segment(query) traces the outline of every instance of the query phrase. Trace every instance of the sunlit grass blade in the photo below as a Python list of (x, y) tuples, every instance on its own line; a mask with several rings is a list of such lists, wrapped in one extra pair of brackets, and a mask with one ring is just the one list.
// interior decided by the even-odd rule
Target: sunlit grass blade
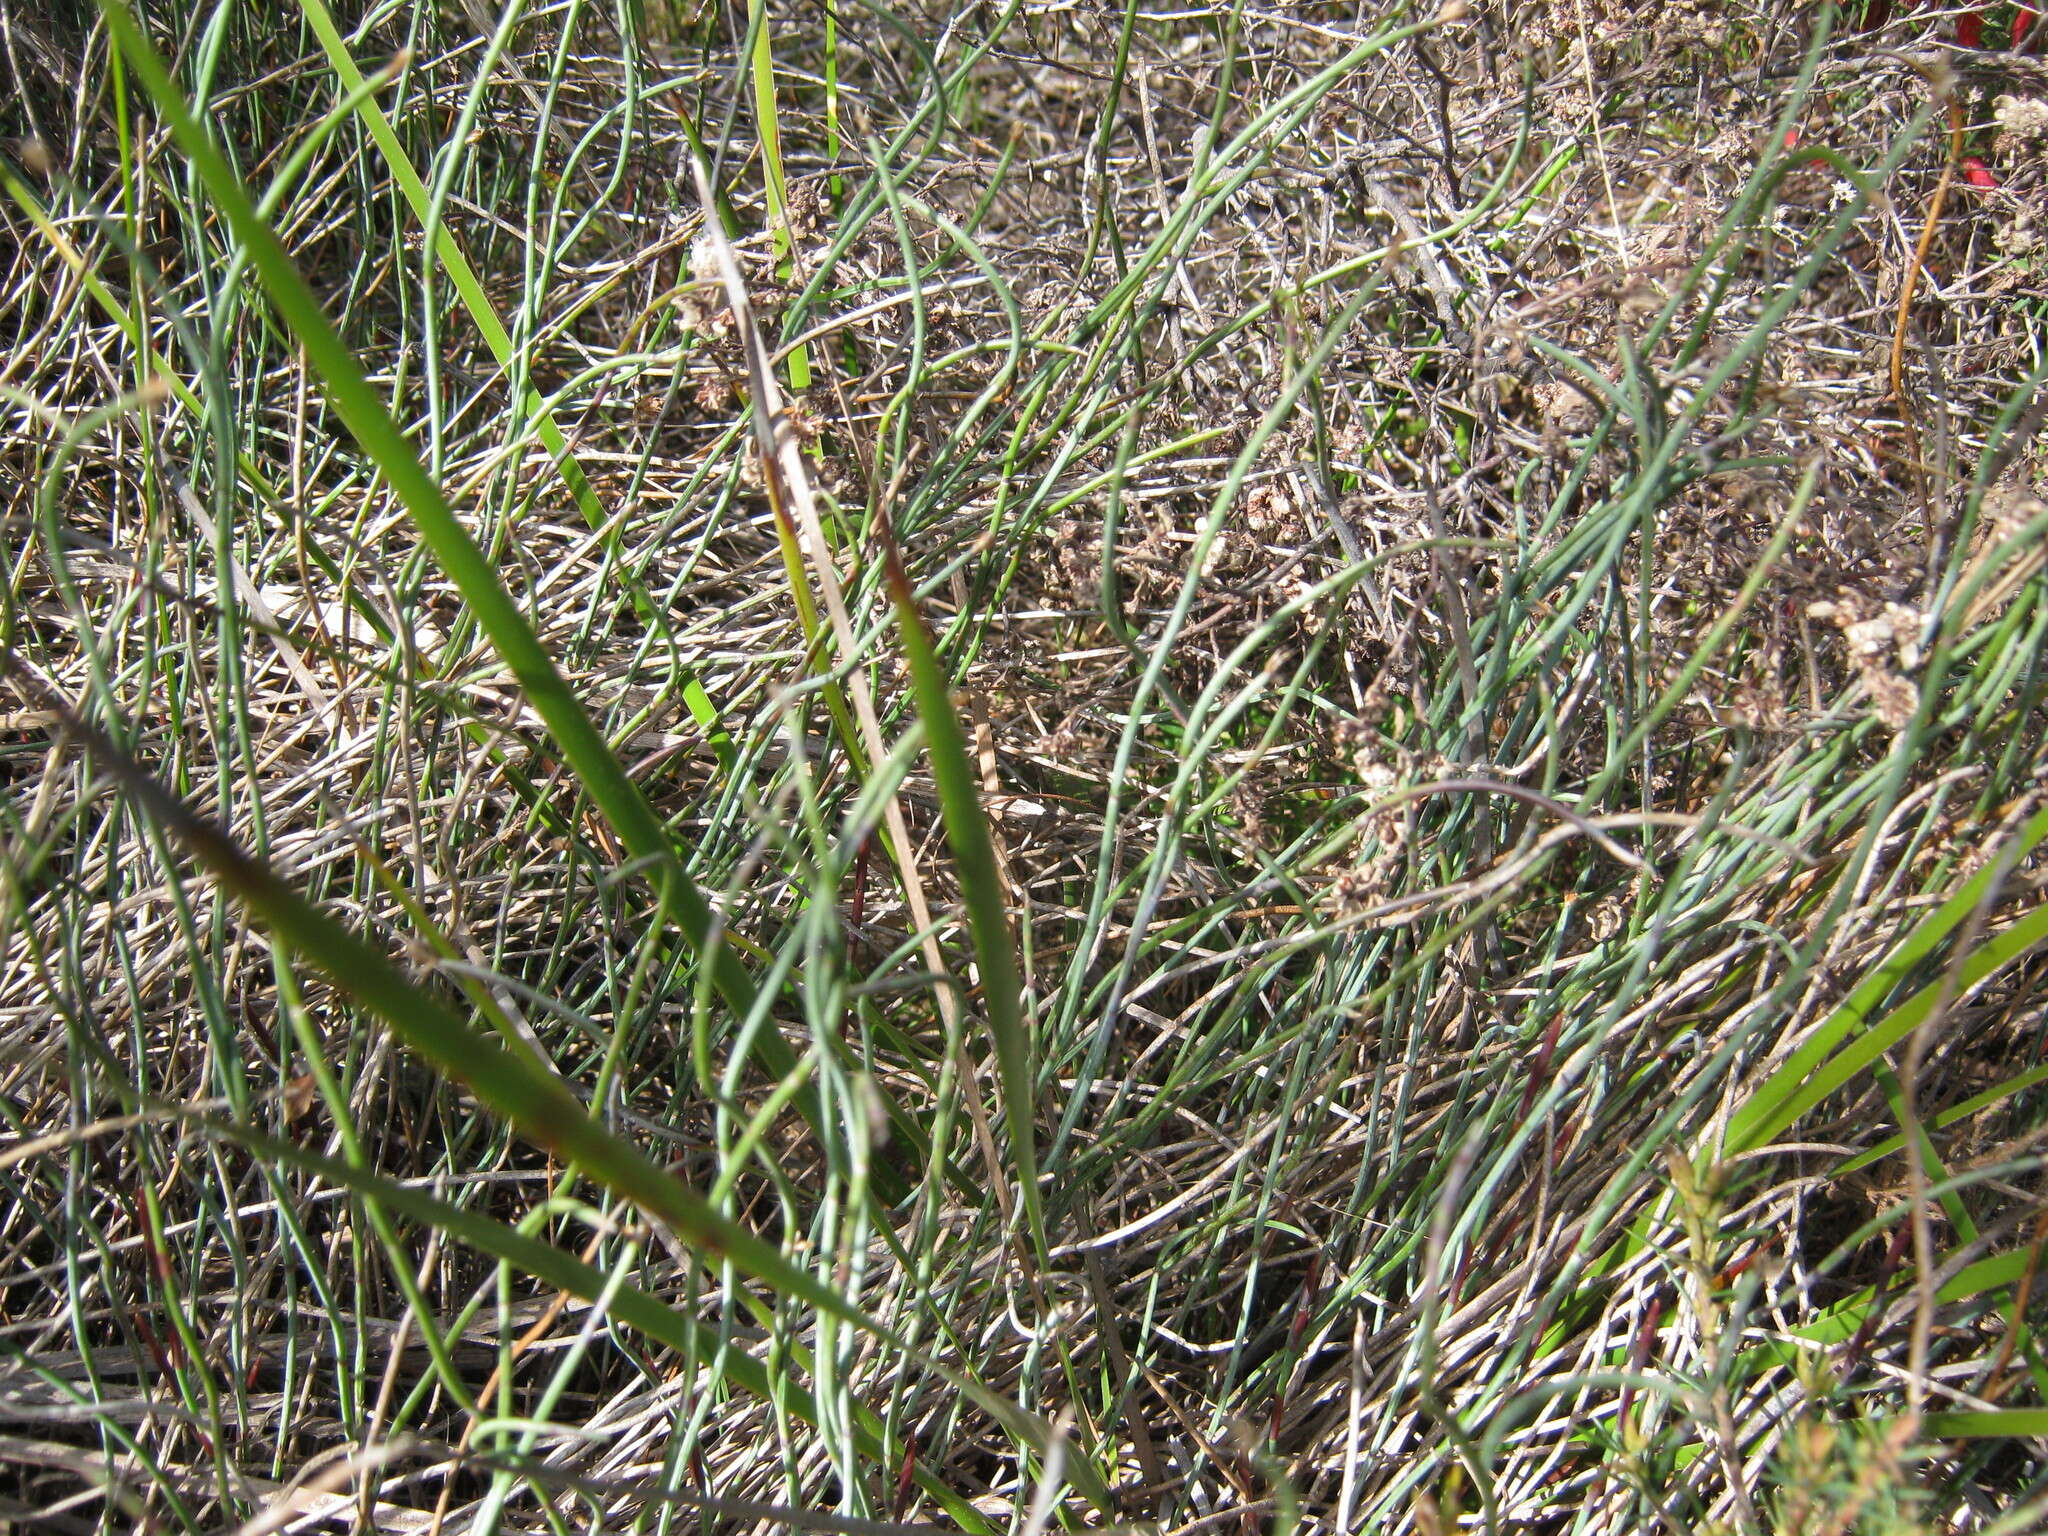
[[(585, 1301), (595, 1302), (610, 1289), (609, 1312), (621, 1323), (699, 1366), (708, 1363), (706, 1344), (716, 1340), (716, 1324), (695, 1321), (636, 1285), (615, 1283), (595, 1265), (498, 1220), (420, 1188), (245, 1127), (201, 1117), (191, 1122), (198, 1130), (239, 1146), (275, 1166), (297, 1170), (376, 1202), (386, 1210), (455, 1239), (534, 1280)], [(823, 1421), (816, 1400), (804, 1386), (784, 1376), (773, 1378), (761, 1360), (741, 1349), (717, 1351), (717, 1362), (734, 1387), (762, 1401), (779, 1401), (800, 1420), (816, 1426)], [(966, 1531), (988, 1531), (986, 1520), (920, 1460), (911, 1463), (915, 1479)], [(880, 1465), (893, 1465), (901, 1449), (887, 1444), (880, 1421), (864, 1407), (854, 1425), (861, 1453)]]
[[(320, 43), (329, 65), (349, 94), (354, 110), (376, 143), (413, 215), (426, 226), (431, 209), (431, 195), (379, 103), (364, 90), (363, 77), (323, 0), (297, 0), (302, 15)], [(500, 367), (513, 362), (513, 342), (450, 226), (444, 219), (434, 221), (434, 252), (463, 305)], [(522, 404), (587, 522), (595, 529), (608, 520), (594, 490), (546, 402), (530, 387)]]
[[(755, 0), (748, 6), (749, 70), (763, 166), (768, 218), (772, 243), (778, 257), (777, 276), (787, 282), (795, 272), (789, 216), (789, 190), (784, 162), (773, 53), (773, 37), (765, 0)], [(809, 389), (811, 380), (806, 346), (799, 344), (791, 349), (787, 358), (789, 385), (795, 392)]]
[(598, 1182), (670, 1224), (710, 1262), (727, 1261), (792, 1296), (865, 1329), (876, 1326), (845, 1298), (784, 1258), (778, 1249), (715, 1212), (685, 1185), (596, 1121), (544, 1061), (532, 1058), (516, 1041), (504, 1044), (463, 1022), (371, 945), (312, 905), (269, 868), (240, 849), (222, 830), (185, 807), (99, 733), (74, 718), (73, 728), (82, 732), (137, 799), (274, 934), (387, 1024), (422, 1058), (471, 1089), (484, 1104), (513, 1123), (531, 1141), (577, 1164)]
[[(499, 366), (508, 370), (515, 360), (513, 340), (447, 220), (432, 218), (432, 196), (348, 48), (323, 0), (297, 0), (300, 11), (319, 42), (330, 67), (348, 93), (347, 104), (368, 130), (415, 218), (433, 231), (433, 251), (463, 307)], [(528, 383), (520, 405), (587, 524), (593, 530), (607, 529), (612, 522), (548, 401)], [(692, 675), (684, 684), (687, 703), (723, 765), (730, 767), (732, 746), (722, 718), (700, 681)], [(631, 591), (637, 603), (648, 602), (636, 583)]]
[[(2033, 1067), (2009, 1077), (1995, 1086), (1925, 1118), (1925, 1130), (1932, 1131), (1965, 1121), (2007, 1100), (2026, 1089), (2048, 1080), (2048, 1064)], [(1905, 1145), (1904, 1134), (1886, 1139), (1838, 1165), (1835, 1171), (1838, 1176), (1858, 1171), (1902, 1150)]]
[(2048, 1437), (2048, 1409), (2024, 1408), (1993, 1410), (1958, 1410), (1926, 1414), (1919, 1422), (1920, 1433), (1926, 1438), (1933, 1440), (1988, 1438)]
[[(1745, 1118), (1730, 1150), (1745, 1151), (1766, 1143), (1796, 1122), (1799, 1116), (1853, 1079), (1920, 1026), (1951, 991), (1964, 991), (1993, 975), (2048, 939), (2048, 908), (2043, 908), (1995, 933), (1963, 958), (1953, 983), (1946, 978), (1934, 980), (1877, 1020), (1791, 1091), (1775, 1099), (1771, 1111)], [(1861, 1015), (1854, 1022), (1867, 1022)]]
[[(2021, 857), (2048, 837), (2048, 810), (2030, 817), (1999, 857), (1962, 884), (1940, 907), (1920, 920), (1896, 948), (1793, 1053), (1747, 1095), (1730, 1120), (1722, 1146), (1733, 1155), (1764, 1145), (1915, 1027), (1935, 1003), (1946, 983), (1932, 982), (1876, 1024), (1877, 1012), (1888, 995), (1977, 911), (1998, 878), (2005, 859)], [(2048, 938), (2048, 909), (2024, 917), (1986, 940), (1962, 960), (1958, 977), (1964, 987), (1975, 984)]]
[(918, 611), (915, 596), (893, 547), (886, 547), (887, 579), (941, 804), (941, 812), (965, 902), (985, 1013), (996, 1057), (1005, 1118), (1032, 1249), (1042, 1262), (1046, 1244), (1035, 1151), (1036, 1093), (1029, 1029), (1022, 1005), (1022, 986), (996, 858), (964, 731), (952, 700), (951, 683)]
[[(519, 682), (587, 792), (635, 856), (653, 863), (664, 906), (672, 906), (684, 931), (701, 949), (710, 944), (714, 928), (710, 907), (684, 869), (666, 828), (576, 698), (538, 637), (374, 390), (273, 230), (260, 218), (241, 180), (221, 156), (122, 0), (104, 0), (104, 15), (125, 60), (139, 76), (253, 265), (281, 318), (303, 346), (338, 415), (387, 480), (486, 635)], [(752, 1000), (753, 984), (734, 950), (721, 943), (711, 954), (714, 984), (736, 1011), (744, 1012)]]
[[(382, 1019), (413, 1052), (468, 1089), (530, 1141), (572, 1163), (591, 1179), (667, 1225), (711, 1267), (724, 1264), (914, 1357), (950, 1382), (1018, 1439), (1044, 1454), (1054, 1441), (1045, 1422), (965, 1373), (922, 1354), (844, 1295), (786, 1257), (778, 1247), (724, 1216), (680, 1179), (597, 1121), (548, 1066), (512, 1042), (504, 1044), (464, 1023), (371, 946), (290, 888), (269, 866), (245, 854), (223, 831), (187, 808), (94, 728), (70, 712), (60, 699), (45, 695), (142, 805), (289, 949), (322, 970), (337, 987)], [(1073, 1484), (1100, 1509), (1111, 1505), (1106, 1485), (1084, 1464), (1069, 1469)], [(764, 1325), (772, 1318), (772, 1308), (750, 1299)]]

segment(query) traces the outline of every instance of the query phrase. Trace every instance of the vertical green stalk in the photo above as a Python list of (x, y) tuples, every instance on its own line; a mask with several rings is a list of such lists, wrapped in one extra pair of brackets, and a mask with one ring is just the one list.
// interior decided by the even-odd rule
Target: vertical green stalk
[[(836, 165), (843, 143), (839, 123), (838, 30), (836, 4), (828, 0), (824, 9), (824, 69), (826, 152), (828, 160)], [(830, 181), (835, 208), (844, 193), (844, 178), (835, 172)]]
[(588, 794), (637, 859), (648, 861), (662, 906), (707, 958), (716, 987), (743, 1016), (754, 998), (753, 982), (731, 947), (716, 940), (711, 908), (685, 869), (663, 821), (596, 727), (545, 646), (371, 385), (354, 355), (305, 283), (275, 232), (260, 216), (242, 182), (225, 161), (122, 0), (105, 0), (103, 11), (114, 41), (146, 87), (227, 224), (245, 247), (283, 325), (295, 335), (326, 387), (327, 399), (408, 512), (423, 541), (464, 596), (466, 608), (515, 677)]
[(952, 698), (951, 681), (933, 645), (892, 540), (883, 533), (886, 576), (940, 800), (942, 818), (964, 898), (1011, 1146), (1011, 1158), (1019, 1184), (1030, 1250), (1041, 1265), (1048, 1253), (1035, 1147), (1036, 1077), (1013, 936), (1009, 925), (995, 852), (964, 730)]
[[(755, 112), (764, 164), (764, 178), (773, 246), (778, 259), (775, 273), (785, 284), (795, 275), (793, 242), (788, 213), (788, 191), (781, 148), (770, 34), (765, 0), (751, 0), (749, 27), (751, 72)], [(807, 391), (811, 381), (806, 347), (798, 346), (788, 356), (788, 378), (792, 391)]]

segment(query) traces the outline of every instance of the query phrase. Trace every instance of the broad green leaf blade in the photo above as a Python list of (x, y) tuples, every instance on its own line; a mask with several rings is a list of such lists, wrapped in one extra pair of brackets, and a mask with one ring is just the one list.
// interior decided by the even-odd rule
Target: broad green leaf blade
[[(593, 1117), (540, 1057), (515, 1041), (509, 1047), (458, 1019), (375, 948), (285, 884), (268, 864), (243, 852), (223, 830), (187, 807), (52, 691), (36, 688), (72, 732), (100, 756), (146, 813), (165, 827), (290, 950), (318, 966), (338, 989), (380, 1016), (409, 1049), (473, 1092), (483, 1105), (505, 1117), (520, 1133), (669, 1227), (711, 1263), (729, 1263), (740, 1272), (870, 1335), (946, 1381), (1024, 1444), (1046, 1456), (1057, 1439), (1049, 1423), (966, 1373), (931, 1357), (750, 1230), (723, 1216), (704, 1198)], [(1078, 1457), (1068, 1466), (1068, 1481), (1101, 1512), (1112, 1512), (1115, 1500), (1096, 1469)], [(770, 1309), (755, 1301), (764, 1322)]]
[[(236, 1144), (272, 1164), (295, 1169), (352, 1192), (501, 1261), (537, 1281), (587, 1301), (597, 1301), (610, 1281), (603, 1270), (494, 1218), (437, 1197), (426, 1190), (338, 1160), (242, 1126), (201, 1118), (192, 1122), (204, 1132)], [(702, 1345), (717, 1332), (714, 1324), (696, 1322), (655, 1296), (629, 1283), (614, 1288), (609, 1311), (619, 1322), (697, 1364), (706, 1364)], [(786, 1377), (772, 1381), (763, 1362), (742, 1349), (725, 1350), (719, 1366), (736, 1387), (762, 1400), (778, 1402), (812, 1426), (824, 1423), (812, 1392)], [(920, 1460), (912, 1466), (918, 1482), (968, 1531), (987, 1531), (986, 1520)], [(902, 1450), (888, 1443), (882, 1423), (865, 1404), (856, 1403), (853, 1427), (862, 1454), (880, 1465), (894, 1466)]]
[[(1976, 911), (1988, 893), (2001, 861), (1994, 860), (1965, 882), (1941, 906), (1921, 920), (1901, 944), (1844, 1001), (1798, 1050), (1781, 1063), (1731, 1117), (1724, 1143), (1726, 1156), (1750, 1151), (1769, 1142), (1810, 1107), (1913, 1028), (1938, 997), (1942, 983), (1937, 981), (1911, 998), (1837, 1062), (1822, 1066), (1859, 1028), (1868, 1025), (1886, 997)], [(2048, 937), (2048, 912), (2035, 912), (1993, 938), (1964, 960), (1962, 981), (1971, 986)], [(2021, 857), (2048, 836), (2048, 811), (2042, 811), (2025, 822), (2005, 856)]]
[[(1770, 1100), (1768, 1112), (1756, 1112), (1756, 1104), (1730, 1124), (1729, 1152), (1746, 1152), (1771, 1141), (1815, 1105), (1868, 1068), (1927, 1019), (1952, 984), (1945, 978), (1936, 978), (1868, 1028), (1823, 1065)], [(1999, 932), (1963, 959), (1957, 978), (1957, 992), (1965, 992), (2048, 939), (2048, 907), (2043, 907)], [(1864, 1022), (1859, 1014), (1848, 1022)]]
[[(378, 102), (364, 94), (364, 77), (322, 0), (299, 0), (299, 7), (343, 87), (357, 99), (354, 109), (377, 145), (415, 217), (425, 223), (430, 211), (431, 195)], [(498, 363), (505, 367), (513, 358), (512, 340), (447, 222), (435, 223), (434, 251), (466, 310)], [(601, 527), (607, 521), (603, 508), (561, 429), (539, 394), (529, 388), (521, 403), (590, 526)]]
[[(350, 96), (349, 107), (369, 132), (414, 216), (428, 226), (432, 209), (432, 195), (367, 83), (323, 0), (298, 0), (300, 11), (319, 42), (330, 68)], [(514, 342), (448, 222), (432, 219), (434, 254), (499, 367), (509, 368), (514, 359)], [(521, 397), (521, 406), (589, 527), (606, 531), (612, 523), (547, 400), (529, 384)], [(722, 769), (731, 770), (734, 760), (732, 744), (721, 717), (695, 674), (686, 673), (682, 691), (692, 714), (704, 730)], [(636, 584), (633, 594), (638, 603), (647, 600)]]
[[(1016, 1437), (1044, 1455), (1055, 1441), (1048, 1423), (972, 1377), (925, 1354), (751, 1231), (721, 1215), (700, 1195), (595, 1119), (543, 1061), (465, 1024), (397, 969), (387, 957), (286, 885), (268, 865), (244, 853), (224, 832), (176, 799), (93, 727), (66, 710), (67, 723), (103, 757), (129, 791), (288, 947), (323, 970), (337, 987), (383, 1019), (407, 1047), (471, 1091), (533, 1142), (574, 1163), (595, 1181), (663, 1222), (711, 1263), (731, 1263), (738, 1271), (871, 1335), (947, 1381)], [(1110, 1491), (1093, 1468), (1076, 1458), (1067, 1475), (1084, 1497), (1105, 1513), (1114, 1506)]]
[(1929, 1439), (2048, 1437), (2048, 1409), (2034, 1408), (1945, 1412), (1929, 1414), (1921, 1418), (1922, 1435)]
[(506, 1118), (534, 1143), (576, 1163), (596, 1181), (672, 1226), (679, 1236), (713, 1262), (728, 1261), (743, 1272), (857, 1327), (888, 1337), (865, 1313), (750, 1231), (730, 1221), (629, 1142), (602, 1127), (545, 1063), (524, 1048), (514, 1050), (454, 1015), (376, 949), (286, 885), (269, 867), (244, 853), (219, 829), (187, 809), (103, 741), (95, 746), (113, 760), (126, 786), (292, 951), (312, 962), (341, 989), (383, 1019), (412, 1051), (473, 1092), (486, 1107)]
[[(686, 935), (702, 949), (714, 929), (710, 906), (686, 874), (663, 824), (574, 695), (535, 632), (365, 376), (352, 351), (337, 332), (275, 233), (259, 215), (245, 185), (215, 147), (123, 0), (102, 0), (110, 31), (128, 65), (138, 75), (258, 274), (282, 321), (299, 340), (334, 409), (387, 480), (504, 663), (509, 667), (583, 786), (635, 856), (657, 865), (663, 904), (673, 907)], [(719, 945), (712, 961), (715, 984), (734, 1009), (743, 1013), (754, 997), (752, 979), (731, 948)]]
[(995, 1053), (1007, 1128), (1033, 1250), (1042, 1261), (1048, 1248), (1037, 1182), (1034, 1075), (1013, 939), (1005, 913), (1001, 879), (964, 732), (951, 697), (950, 682), (916, 607), (915, 597), (892, 546), (887, 551), (888, 579), (939, 796), (942, 817), (965, 899), (982, 993)]
[[(2028, 1069), (2005, 1080), (1992, 1088), (1925, 1118), (1924, 1125), (1927, 1130), (1937, 1130), (1969, 1118), (2027, 1088), (2048, 1080), (2048, 1063)], [(1837, 1166), (1834, 1173), (1838, 1176), (1859, 1170), (1902, 1150), (1906, 1144), (1904, 1134), (1888, 1138)]]

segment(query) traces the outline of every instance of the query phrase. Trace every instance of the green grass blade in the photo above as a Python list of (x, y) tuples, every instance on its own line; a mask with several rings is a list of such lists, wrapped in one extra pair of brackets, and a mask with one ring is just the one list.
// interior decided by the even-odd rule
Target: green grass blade
[[(509, 370), (514, 360), (514, 342), (446, 219), (432, 218), (433, 197), (373, 94), (323, 0), (298, 0), (300, 11), (319, 42), (329, 66), (348, 93), (347, 104), (363, 122), (413, 215), (432, 231), (433, 250), (463, 306), (498, 365)], [(607, 529), (612, 522), (546, 398), (528, 383), (520, 404), (588, 526), (595, 530)], [(730, 768), (734, 752), (721, 715), (694, 674), (684, 680), (685, 699), (723, 767)], [(632, 592), (637, 603), (652, 606), (636, 583)], [(730, 209), (720, 204), (730, 224)]]
[[(785, 282), (794, 274), (793, 243), (788, 211), (789, 198), (777, 104), (771, 30), (765, 0), (754, 0), (749, 8), (750, 70), (754, 109), (763, 163), (767, 210), (772, 244), (777, 255), (777, 276)], [(797, 344), (787, 357), (789, 385), (795, 391), (807, 390), (811, 384), (807, 347)]]
[(375, 948), (291, 889), (269, 866), (244, 853), (222, 830), (188, 810), (96, 732), (94, 746), (112, 764), (128, 789), (274, 934), (388, 1024), (413, 1052), (465, 1086), (535, 1143), (582, 1167), (592, 1178), (670, 1225), (711, 1262), (723, 1261), (817, 1308), (863, 1328), (877, 1327), (856, 1306), (784, 1257), (779, 1249), (725, 1218), (664, 1169), (598, 1123), (544, 1061), (468, 1025), (437, 1001)]
[[(2028, 1088), (2048, 1080), (2048, 1063), (2023, 1071), (1980, 1093), (1926, 1118), (1925, 1129), (1932, 1131), (1966, 1120)], [(1836, 1167), (1837, 1176), (1860, 1170), (1904, 1149), (1906, 1138), (1902, 1134), (1888, 1138)]]
[[(1909, 1033), (1933, 1006), (1944, 984), (1940, 980), (1919, 991), (1832, 1063), (1827, 1060), (1860, 1029), (1868, 1026), (1886, 997), (1981, 906), (2003, 862), (1995, 859), (1963, 884), (1940, 907), (1919, 922), (1901, 944), (1850, 995), (1819, 1028), (1753, 1092), (1731, 1118), (1724, 1141), (1727, 1154), (1740, 1154), (1765, 1144), (1897, 1040)], [(2048, 909), (2028, 915), (1990, 939), (1966, 959), (1961, 970), (1964, 986), (1972, 985), (2048, 938)], [(2010, 857), (2021, 857), (2048, 836), (2048, 811), (2038, 813), (2022, 826)]]
[(2048, 1409), (2034, 1408), (1943, 1412), (1925, 1415), (1919, 1423), (1923, 1438), (1936, 1440), (1982, 1438), (2048, 1437)]
[[(1918, 991), (1862, 1033), (1823, 1066), (1771, 1101), (1770, 1111), (1743, 1116), (1739, 1126), (1731, 1126), (1730, 1150), (1741, 1152), (1768, 1143), (1814, 1105), (1841, 1088), (1924, 1022), (1953, 987), (1948, 978), (1938, 978)], [(2012, 924), (1970, 952), (1961, 965), (1954, 989), (1959, 994), (1995, 973), (2048, 939), (2048, 906)], [(1855, 1015), (1845, 1023), (1862, 1023), (1865, 1016)]]
[(1044, 1261), (1046, 1242), (1035, 1151), (1035, 1096), (1030, 1037), (1022, 1003), (1022, 985), (993, 845), (965, 735), (951, 696), (951, 683), (918, 611), (914, 593), (891, 544), (885, 544), (887, 577), (941, 804), (942, 818), (967, 907), (970, 931), (997, 1067), (1011, 1149), (1033, 1252)]
[[(619, 1322), (701, 1366), (703, 1337), (716, 1334), (715, 1326), (693, 1321), (659, 1298), (631, 1284), (618, 1284), (600, 1268), (496, 1219), (441, 1198), (416, 1185), (395, 1180), (249, 1128), (201, 1118), (192, 1122), (203, 1132), (238, 1145), (273, 1165), (296, 1169), (457, 1240), (550, 1287), (594, 1303), (610, 1289), (609, 1311)], [(737, 1388), (764, 1401), (778, 1401), (803, 1422), (818, 1425), (824, 1421), (814, 1396), (798, 1382), (771, 1379), (765, 1364), (742, 1349), (722, 1351), (720, 1368)], [(912, 1464), (916, 1480), (968, 1531), (988, 1530), (979, 1513), (920, 1460)], [(853, 1427), (862, 1453), (881, 1465), (893, 1465), (901, 1452), (887, 1443), (880, 1420), (859, 1405)]]
[[(259, 216), (245, 186), (219, 152), (122, 0), (104, 0), (110, 31), (249, 257), (281, 318), (301, 343), (334, 408), (386, 478), (501, 658), (512, 671), (582, 784), (635, 856), (657, 864), (664, 903), (673, 907), (685, 934), (702, 949), (711, 939), (711, 908), (687, 875), (663, 824), (570, 689), (538, 637), (376, 393), (273, 230)], [(713, 955), (713, 981), (734, 1009), (743, 1012), (752, 1000), (753, 983), (734, 952), (721, 944)]]
[[(302, 14), (320, 43), (329, 65), (355, 104), (355, 110), (380, 150), (413, 214), (427, 226), (432, 202), (430, 191), (409, 158), (382, 107), (362, 90), (364, 79), (323, 0), (297, 0)], [(449, 225), (444, 221), (433, 221), (434, 251), (469, 316), (499, 365), (508, 366), (513, 359), (513, 342)], [(606, 522), (605, 512), (558, 423), (540, 395), (529, 387), (521, 408), (534, 419), (536, 430), (575, 498), (580, 512), (593, 528)]]
[[(286, 946), (324, 972), (337, 987), (383, 1020), (409, 1049), (472, 1092), (531, 1141), (576, 1165), (593, 1180), (667, 1225), (710, 1264), (724, 1263), (821, 1313), (861, 1330), (941, 1376), (1024, 1443), (1045, 1454), (1054, 1443), (1053, 1431), (1044, 1421), (962, 1371), (930, 1358), (836, 1290), (785, 1257), (780, 1248), (720, 1214), (701, 1195), (595, 1119), (542, 1060), (464, 1023), (399, 970), (384, 955), (289, 887), (268, 865), (247, 855), (221, 829), (188, 809), (98, 731), (66, 708), (67, 723), (106, 761), (129, 792)], [(1078, 1462), (1068, 1469), (1073, 1485), (1100, 1510), (1112, 1507), (1109, 1490), (1092, 1468)], [(766, 1304), (756, 1303), (764, 1324), (771, 1318)]]

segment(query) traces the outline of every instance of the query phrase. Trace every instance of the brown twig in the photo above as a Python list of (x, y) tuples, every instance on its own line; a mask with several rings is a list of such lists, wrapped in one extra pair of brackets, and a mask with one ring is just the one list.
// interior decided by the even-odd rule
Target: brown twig
[(1908, 261), (1902, 281), (1889, 356), (1889, 384), (1892, 400), (1897, 404), (1907, 437), (1909, 463), (1931, 526), (1932, 504), (1918, 416), (1903, 383), (1904, 360), (1911, 310), (1922, 273), (1940, 225), (1942, 213), (1963, 154), (1965, 119), (1963, 108), (1954, 98), (1953, 76), (1909, 59), (1938, 95), (1949, 96), (1949, 153), (1929, 204), (1922, 233)]

